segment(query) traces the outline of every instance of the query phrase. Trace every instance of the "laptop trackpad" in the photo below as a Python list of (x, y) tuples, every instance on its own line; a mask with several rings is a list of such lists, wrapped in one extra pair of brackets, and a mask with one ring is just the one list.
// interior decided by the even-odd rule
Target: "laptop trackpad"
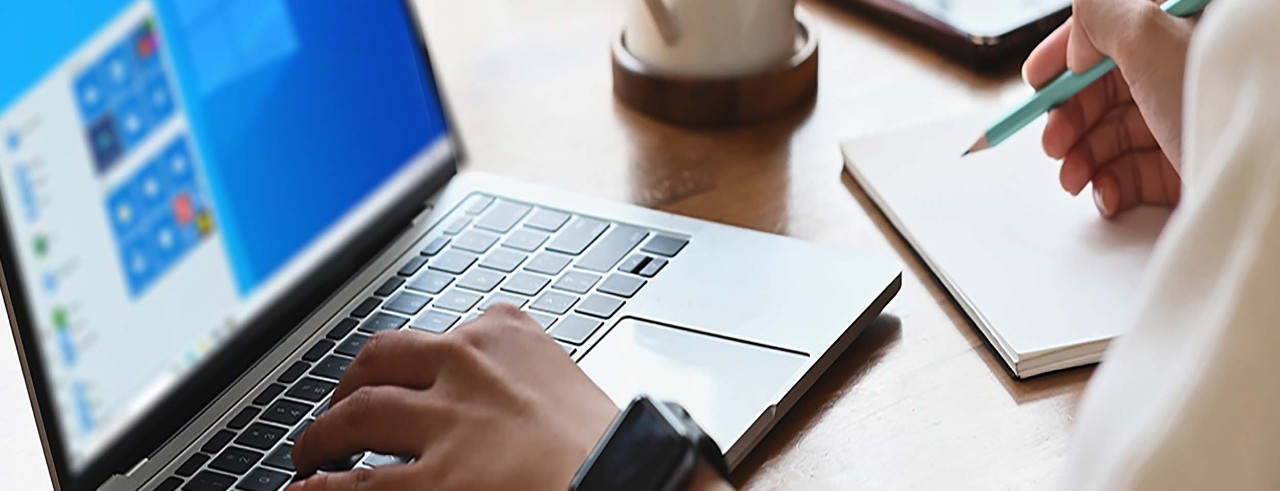
[(578, 364), (621, 408), (637, 394), (647, 394), (662, 400), (676, 401), (686, 408), (710, 436), (726, 450), (753, 424), (763, 409), (779, 400), (804, 366), (808, 357), (798, 353), (731, 340), (633, 318), (624, 318)]

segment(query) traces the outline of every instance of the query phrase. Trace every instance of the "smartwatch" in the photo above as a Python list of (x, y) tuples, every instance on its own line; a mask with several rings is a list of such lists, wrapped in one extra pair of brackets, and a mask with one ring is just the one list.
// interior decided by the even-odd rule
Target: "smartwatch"
[(576, 474), (570, 486), (570, 491), (684, 491), (692, 480), (700, 462), (705, 462), (722, 477), (728, 480), (728, 469), (719, 446), (697, 425), (682, 407), (674, 403), (656, 401), (645, 395), (636, 397), (611, 425), (604, 436)]

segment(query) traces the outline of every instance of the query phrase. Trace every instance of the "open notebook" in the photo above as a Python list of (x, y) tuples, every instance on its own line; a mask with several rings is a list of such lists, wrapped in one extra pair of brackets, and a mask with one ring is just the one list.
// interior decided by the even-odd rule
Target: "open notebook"
[(979, 112), (923, 126), (850, 140), (842, 144), (848, 171), (907, 240), (1019, 378), (1099, 362), (1110, 340), (1124, 329), (1132, 316), (1144, 270), (1154, 243), (1169, 214), (1165, 210), (1146, 208), (1132, 211), (1111, 222), (1101, 218), (1094, 206), (1089, 188), (1076, 199), (1063, 192), (1058, 182), (1058, 163), (1044, 156), (1039, 144), (1043, 122), (1028, 128), (996, 148), (961, 159), (960, 154), (997, 113)]

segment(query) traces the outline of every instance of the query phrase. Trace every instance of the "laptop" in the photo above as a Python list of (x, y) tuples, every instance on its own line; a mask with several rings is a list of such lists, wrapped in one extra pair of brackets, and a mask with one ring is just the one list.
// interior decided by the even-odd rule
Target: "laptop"
[[(23, 50), (0, 74), (0, 251), (5, 299), (55, 488), (69, 490), (275, 490), (291, 480), (290, 444), (327, 405), (327, 397), (369, 335), (398, 328), (446, 336), (500, 301), (524, 308), (613, 399), (621, 403), (642, 392), (681, 402), (737, 464), (886, 304), (900, 288), (900, 268), (889, 261), (477, 173), (457, 173), (464, 156), (411, 4), (341, 0), (102, 0), (65, 8), (62, 2), (11, 2), (0, 10), (0, 42)], [(395, 465), (404, 458), (367, 453), (352, 458), (351, 466)]]

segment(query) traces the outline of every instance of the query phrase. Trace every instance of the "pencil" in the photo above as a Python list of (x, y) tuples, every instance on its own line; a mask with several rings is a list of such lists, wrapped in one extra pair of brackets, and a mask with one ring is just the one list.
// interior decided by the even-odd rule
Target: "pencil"
[[(1050, 110), (1068, 100), (1116, 68), (1115, 62), (1110, 58), (1105, 58), (1095, 66), (1082, 73), (1074, 73), (1069, 70), (1038, 91), (1025, 102), (1014, 109), (1004, 117), (992, 124), (963, 155), (966, 156), (998, 145)], [(1187, 17), (1198, 14), (1209, 4), (1211, 0), (1169, 0), (1160, 7), (1168, 14), (1179, 17)]]

